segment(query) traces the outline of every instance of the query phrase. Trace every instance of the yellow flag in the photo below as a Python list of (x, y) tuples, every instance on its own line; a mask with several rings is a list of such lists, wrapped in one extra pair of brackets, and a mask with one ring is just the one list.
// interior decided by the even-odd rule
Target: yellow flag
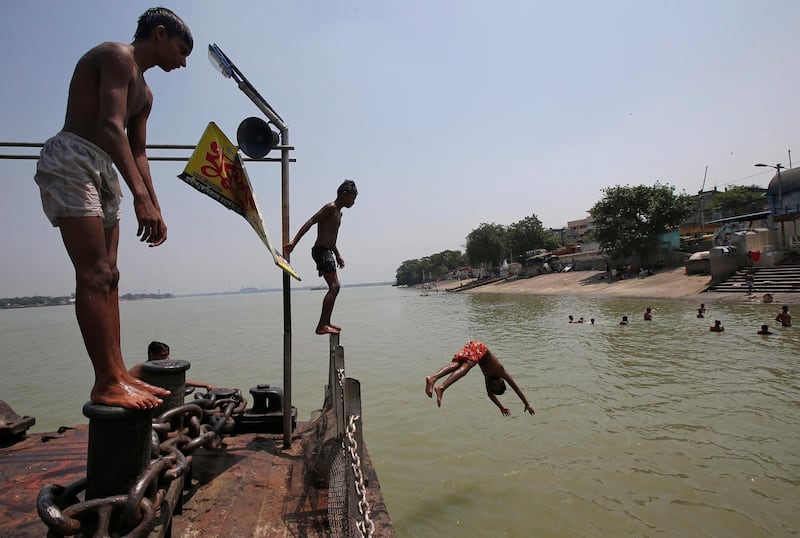
[(195, 149), (184, 170), (178, 177), (199, 191), (214, 199), (224, 206), (244, 217), (250, 224), (270, 252), (276, 265), (299, 281), (301, 279), (280, 252), (273, 247), (255, 199), (250, 181), (237, 148), (224, 134), (214, 122), (210, 122)]

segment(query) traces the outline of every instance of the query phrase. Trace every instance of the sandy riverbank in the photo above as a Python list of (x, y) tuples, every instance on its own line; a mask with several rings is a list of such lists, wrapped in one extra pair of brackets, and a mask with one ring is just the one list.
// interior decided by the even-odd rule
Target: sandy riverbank
[[(749, 303), (760, 300), (761, 296), (749, 297), (742, 293), (728, 293), (705, 292), (710, 283), (710, 277), (706, 275), (686, 275), (683, 267), (671, 270), (665, 270), (644, 278), (633, 278), (620, 281), (611, 281), (599, 278), (604, 272), (596, 271), (582, 271), (562, 273), (553, 273), (530, 278), (484, 285), (468, 291), (472, 293), (524, 294), (535, 295), (583, 295), (618, 297), (633, 297), (667, 299), (682, 299), (700, 302), (738, 302)], [(441, 281), (436, 284), (437, 290), (446, 290), (456, 288), (469, 282), (465, 281)], [(776, 301), (791, 302), (782, 297), (775, 297)]]

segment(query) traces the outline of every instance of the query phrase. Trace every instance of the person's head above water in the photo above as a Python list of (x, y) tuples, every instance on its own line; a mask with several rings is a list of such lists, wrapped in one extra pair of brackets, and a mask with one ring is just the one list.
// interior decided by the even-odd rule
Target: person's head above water
[(156, 341), (152, 341), (148, 346), (148, 360), (160, 360), (169, 359), (170, 349), (168, 345), (164, 343)]

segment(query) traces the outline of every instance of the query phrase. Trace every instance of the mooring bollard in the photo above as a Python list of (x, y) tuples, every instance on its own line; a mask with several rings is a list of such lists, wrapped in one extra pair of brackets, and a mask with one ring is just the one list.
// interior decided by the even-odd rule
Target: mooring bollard
[(150, 460), (150, 444), (152, 423), (150, 410), (135, 410), (87, 402), (83, 408), (83, 413), (89, 420), (89, 431), (86, 474), (87, 481), (86, 499), (92, 499), (127, 494)]
[(164, 402), (154, 410), (135, 410), (87, 402), (82, 411), (89, 420), (89, 436), (87, 452), (87, 478), (86, 499), (126, 494), (149, 463), (153, 416), (183, 404), (185, 385), (185, 373), (190, 367), (189, 361), (173, 359), (144, 362), (142, 370), (142, 378), (145, 382), (170, 390), (171, 395), (163, 398)]
[(186, 371), (190, 368), (190, 364), (187, 360), (173, 359), (167, 359), (165, 360), (154, 360), (143, 363), (142, 368), (142, 380), (152, 385), (167, 389), (171, 392), (170, 396), (164, 397), (164, 402), (157, 408), (155, 414), (159, 414), (184, 404), (185, 388), (185, 379)]

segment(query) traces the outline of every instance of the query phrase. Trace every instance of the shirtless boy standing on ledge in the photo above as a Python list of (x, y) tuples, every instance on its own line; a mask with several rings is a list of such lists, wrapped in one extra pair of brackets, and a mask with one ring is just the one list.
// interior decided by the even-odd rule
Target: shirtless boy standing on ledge
[(152, 8), (141, 14), (132, 44), (105, 42), (88, 51), (77, 63), (70, 83), (65, 123), (61, 131), (45, 143), (38, 160), (35, 178), (40, 190), (44, 212), (54, 227), (60, 228), (63, 241), (76, 273), (75, 307), (77, 320), (96, 377), (90, 396), (91, 402), (131, 409), (149, 409), (158, 406), (169, 391), (148, 384), (132, 376), (125, 367), (121, 351), (117, 256), (119, 237), (120, 204), (122, 193), (115, 166), (130, 189), (138, 225), (137, 236), (152, 247), (162, 244), (167, 239), (167, 230), (153, 186), (146, 154), (146, 125), (153, 103), (152, 93), (143, 76), (147, 69), (157, 66), (166, 71), (185, 67), (194, 42), (189, 29), (179, 17), (166, 8)]
[(301, 227), (292, 241), (285, 245), (285, 255), (290, 254), (300, 240), (310, 229), (313, 225), (317, 224), (317, 238), (312, 250), (312, 255), (319, 273), (325, 280), (328, 286), (328, 290), (323, 300), (321, 315), (315, 331), (317, 335), (332, 334), (337, 334), (341, 331), (341, 327), (331, 324), (331, 317), (336, 298), (339, 292), (340, 288), (337, 272), (337, 266), (344, 269), (345, 263), (336, 246), (342, 214), (341, 209), (353, 207), (358, 193), (354, 180), (346, 180), (337, 188), (337, 198), (333, 201), (326, 204), (306, 222)]

